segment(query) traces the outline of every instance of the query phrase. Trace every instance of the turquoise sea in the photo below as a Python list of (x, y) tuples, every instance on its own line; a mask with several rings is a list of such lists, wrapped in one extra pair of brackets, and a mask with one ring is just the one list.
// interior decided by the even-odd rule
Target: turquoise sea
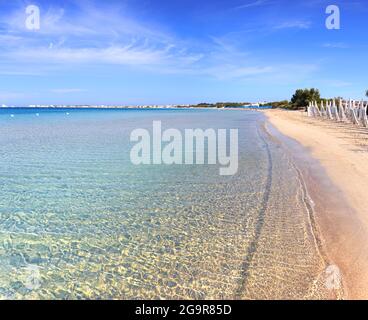
[[(315, 239), (305, 188), (296, 167), (279, 142), (268, 133), (263, 113), (248, 111), (218, 110), (164, 110), (0, 109), (0, 298), (8, 299), (247, 299), (324, 298), (327, 294), (321, 281), (321, 275), (326, 266)], [(135, 166), (130, 162), (129, 153), (132, 146), (129, 140), (130, 132), (137, 128), (151, 128), (153, 120), (161, 120), (164, 128), (229, 128), (239, 128), (239, 170), (235, 176), (219, 176), (218, 165), (159, 165)]]

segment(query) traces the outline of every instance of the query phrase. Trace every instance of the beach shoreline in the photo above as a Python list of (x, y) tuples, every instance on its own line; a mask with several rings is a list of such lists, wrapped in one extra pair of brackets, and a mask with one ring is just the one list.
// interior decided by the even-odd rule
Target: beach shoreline
[[(278, 110), (263, 111), (271, 128), (277, 128), (271, 133), (274, 135), (281, 134), (278, 138), (282, 140), (298, 166), (305, 182), (309, 195), (313, 201), (316, 223), (323, 247), (330, 263), (338, 266), (342, 274), (344, 289), (344, 298), (351, 299), (366, 299), (368, 295), (368, 214), (368, 199), (365, 195), (365, 191), (368, 186), (368, 142), (366, 129), (357, 127), (350, 124), (337, 123), (332, 121), (307, 118), (306, 112)], [(313, 156), (306, 158), (305, 153)]]

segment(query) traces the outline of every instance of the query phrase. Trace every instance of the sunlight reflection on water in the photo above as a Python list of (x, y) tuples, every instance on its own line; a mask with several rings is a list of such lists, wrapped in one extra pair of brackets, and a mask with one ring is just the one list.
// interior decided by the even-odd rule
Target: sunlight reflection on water
[[(0, 198), (0, 297), (16, 299), (56, 298), (61, 299), (114, 298), (131, 299), (188, 298), (197, 299), (250, 298), (316, 298), (326, 296), (317, 279), (325, 266), (315, 247), (301, 193), (300, 183), (295, 170), (280, 148), (269, 141), (259, 127), (264, 120), (262, 114), (239, 111), (108, 111), (70, 110), (68, 116), (62, 111), (29, 110), (25, 113), (12, 111), (13, 119), (4, 110), (0, 114), (0, 177), (2, 188)], [(217, 166), (133, 166), (129, 160), (129, 135), (132, 129), (150, 127), (153, 120), (161, 120), (164, 126), (178, 128), (239, 128), (239, 172), (235, 177), (219, 176)], [(29, 288), (25, 279), (29, 266), (36, 266), (39, 273), (39, 286)]]

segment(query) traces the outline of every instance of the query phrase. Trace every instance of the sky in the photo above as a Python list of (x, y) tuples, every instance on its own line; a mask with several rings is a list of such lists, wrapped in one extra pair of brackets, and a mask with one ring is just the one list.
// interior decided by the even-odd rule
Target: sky
[[(0, 0), (0, 104), (27, 106), (31, 104), (104, 104), (108, 105), (187, 104), (206, 102), (235, 101), (250, 102), (290, 99), (295, 89), (317, 87), (324, 97), (342, 96), (346, 98), (362, 99), (368, 87), (368, 27), (366, 20), (368, 13), (368, 0), (362, 0), (277, 0), (111, 0), (107, 1), (87, 0), (44, 1)], [(332, 4), (338, 6), (340, 13), (340, 29), (331, 30), (326, 27), (326, 8)], [(28, 30), (26, 22), (29, 15), (25, 9), (30, 5), (36, 5), (40, 11), (40, 29)]]

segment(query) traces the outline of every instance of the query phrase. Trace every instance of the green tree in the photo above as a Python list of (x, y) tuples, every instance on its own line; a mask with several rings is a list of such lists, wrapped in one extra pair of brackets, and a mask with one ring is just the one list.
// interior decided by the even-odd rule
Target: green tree
[(309, 102), (315, 101), (320, 102), (321, 99), (319, 90), (314, 88), (310, 88), (312, 89), (297, 89), (295, 93), (291, 99), (291, 105), (292, 109), (305, 108), (308, 106)]
[(282, 101), (278, 101), (266, 103), (266, 105), (270, 105), (274, 108), (289, 108), (290, 106), (290, 104), (288, 100), (284, 100)]

